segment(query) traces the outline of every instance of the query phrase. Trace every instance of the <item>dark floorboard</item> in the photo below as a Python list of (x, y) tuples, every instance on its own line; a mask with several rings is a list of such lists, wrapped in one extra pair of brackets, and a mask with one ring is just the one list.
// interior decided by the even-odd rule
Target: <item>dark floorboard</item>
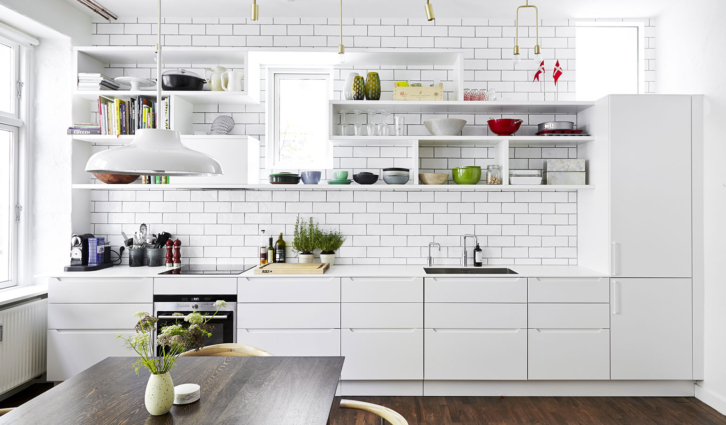
[[(399, 412), (407, 419), (410, 425), (508, 425), (527, 424), (550, 425), (674, 425), (681, 424), (726, 425), (726, 417), (695, 398), (633, 397), (482, 397), (345, 397), (383, 405)], [(340, 398), (336, 398), (331, 414), (331, 425), (380, 425), (380, 420), (371, 414), (338, 408)], [(0, 408), (18, 406), (52, 388), (53, 384), (36, 384), (0, 403)]]

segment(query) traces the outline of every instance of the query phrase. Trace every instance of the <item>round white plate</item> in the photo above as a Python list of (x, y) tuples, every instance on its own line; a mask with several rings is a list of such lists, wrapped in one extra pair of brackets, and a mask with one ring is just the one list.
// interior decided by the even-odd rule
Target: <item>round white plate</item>
[(180, 405), (193, 403), (200, 399), (200, 386), (196, 384), (184, 384), (176, 386), (174, 389), (175, 393), (174, 404)]
[(121, 84), (130, 85), (132, 91), (139, 91), (143, 87), (151, 87), (157, 85), (153, 80), (148, 79), (133, 77), (118, 77), (114, 79), (117, 83)]

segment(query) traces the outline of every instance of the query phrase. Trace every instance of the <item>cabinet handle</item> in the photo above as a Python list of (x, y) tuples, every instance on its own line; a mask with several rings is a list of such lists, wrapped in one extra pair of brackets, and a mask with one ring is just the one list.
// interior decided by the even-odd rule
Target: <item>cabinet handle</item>
[(619, 276), (621, 273), (621, 254), (620, 243), (616, 242), (612, 242), (612, 274), (615, 276)]
[(563, 334), (565, 333), (574, 334), (597, 334), (601, 333), (603, 329), (535, 329), (539, 333)]
[(578, 278), (580, 277), (574, 278), (541, 278), (537, 277), (539, 278), (534, 278), (539, 282), (546, 283), (550, 282), (555, 283), (584, 283), (582, 284), (591, 283), (597, 283), (601, 282), (604, 278)]
[(243, 331), (252, 334), (274, 334), (289, 333), (312, 334), (321, 334), (330, 333), (336, 330), (334, 329), (239, 329), (239, 331)]
[(417, 329), (362, 329), (358, 328), (358, 329), (349, 328), (348, 330), (353, 333), (412, 333)]
[(410, 278), (357, 278), (351, 277), (347, 279), (351, 280), (349, 281), (366, 282), (411, 282), (416, 280), (417, 278), (414, 277)]
[(613, 298), (612, 302), (613, 306), (613, 315), (619, 315), (620, 313), (620, 282), (618, 281), (613, 281), (613, 295), (612, 293)]
[(437, 333), (486, 333), (490, 334), (494, 333), (498, 334), (507, 333), (517, 333), (521, 331), (521, 329), (431, 329)]

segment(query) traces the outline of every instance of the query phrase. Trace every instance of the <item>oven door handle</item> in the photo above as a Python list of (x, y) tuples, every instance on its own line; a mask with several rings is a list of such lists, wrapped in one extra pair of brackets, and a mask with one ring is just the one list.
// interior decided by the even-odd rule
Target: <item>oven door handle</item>
[[(219, 316), (214, 316), (206, 315), (208, 316), (203, 316), (204, 319), (220, 319), (218, 320), (228, 319), (229, 315)], [(183, 320), (185, 316), (159, 316), (158, 319), (176, 319)]]

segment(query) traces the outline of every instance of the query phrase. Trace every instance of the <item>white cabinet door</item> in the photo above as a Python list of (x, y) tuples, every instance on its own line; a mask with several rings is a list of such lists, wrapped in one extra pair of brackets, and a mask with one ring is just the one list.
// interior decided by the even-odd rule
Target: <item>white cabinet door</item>
[(153, 279), (149, 278), (100, 278), (81, 277), (77, 278), (49, 278), (49, 304), (69, 303), (73, 304), (114, 303), (153, 303)]
[(425, 379), (430, 380), (527, 380), (527, 329), (481, 329), (475, 330), (453, 329), (425, 329)]
[(63, 381), (72, 377), (108, 357), (116, 357), (131, 356), (136, 355), (124, 346), (124, 342), (116, 336), (120, 334), (125, 338), (136, 334), (133, 330), (127, 331), (70, 331), (48, 330), (48, 363), (47, 380), (52, 381)]
[(340, 356), (340, 329), (238, 329), (237, 338), (238, 343), (257, 347), (269, 352), (276, 356)]
[(262, 277), (258, 278), (238, 278), (238, 302), (252, 303), (263, 302), (276, 302), (280, 303), (293, 302), (303, 303), (310, 302), (340, 302), (340, 278), (328, 278), (274, 277)]
[(528, 379), (533, 380), (610, 380), (610, 366), (609, 347), (610, 337), (608, 329), (529, 329), (528, 334)]
[(340, 327), (340, 304), (336, 303), (252, 303), (246, 304), (238, 303), (238, 328), (283, 329), (323, 329)]
[(691, 380), (693, 376), (692, 369), (692, 324), (691, 279), (611, 279), (611, 376), (613, 380)]
[(427, 278), (425, 280), (425, 302), (446, 303), (527, 303), (527, 278), (481, 278), (477, 277), (455, 278)]
[(611, 121), (611, 222), (613, 275), (626, 277), (691, 277), (691, 96), (628, 96), (612, 96), (610, 105)]
[(144, 312), (153, 313), (153, 304), (49, 304), (48, 309), (48, 329), (62, 329), (66, 330), (77, 329), (87, 330), (94, 329), (131, 329), (135, 327), (139, 319), (133, 315), (138, 312)]
[(382, 303), (389, 302), (394, 303), (419, 302), (423, 302), (423, 278), (341, 278), (341, 302), (359, 302)]
[(341, 329), (341, 355), (346, 357), (342, 372), (341, 379), (346, 380), (423, 380), (423, 350), (424, 338), (422, 329)]

